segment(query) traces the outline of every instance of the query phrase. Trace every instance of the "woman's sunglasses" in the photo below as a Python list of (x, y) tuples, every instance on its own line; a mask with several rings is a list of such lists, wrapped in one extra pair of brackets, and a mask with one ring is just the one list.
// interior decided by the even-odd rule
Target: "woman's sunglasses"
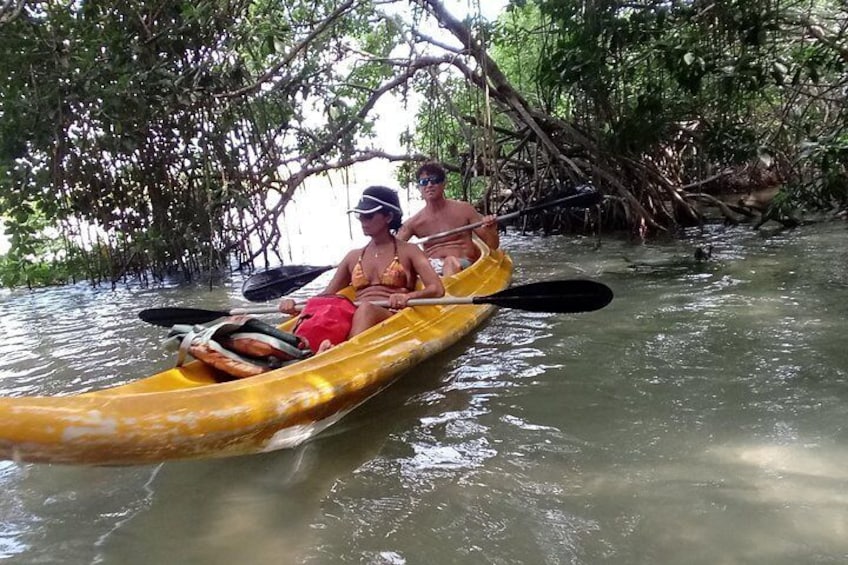
[(359, 221), (369, 221), (375, 217), (376, 213), (377, 212), (374, 212), (370, 213), (357, 213), (356, 216)]
[(423, 177), (418, 180), (418, 184), (423, 187), (429, 184), (435, 185), (440, 184), (444, 181), (444, 177), (435, 176), (431, 177)]

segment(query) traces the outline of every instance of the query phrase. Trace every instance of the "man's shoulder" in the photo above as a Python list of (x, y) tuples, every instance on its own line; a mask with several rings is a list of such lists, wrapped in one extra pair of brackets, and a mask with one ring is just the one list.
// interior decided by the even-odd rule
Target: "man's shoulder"
[(420, 219), (426, 212), (427, 211), (426, 207), (425, 207), (410, 216), (404, 223), (409, 223), (416, 220)]
[(461, 215), (467, 218), (472, 218), (479, 214), (473, 205), (465, 201), (459, 200), (448, 200), (449, 206), (450, 207), (449, 212), (456, 215)]
[(420, 225), (427, 218), (426, 209), (422, 209), (414, 214), (404, 221), (403, 225), (411, 229), (416, 227)]
[(446, 199), (446, 204), (450, 207), (458, 209), (462, 209), (473, 208), (471, 204), (463, 200), (455, 199)]
[(403, 239), (407, 239), (410, 237), (425, 237), (421, 232), (422, 228), (426, 223), (426, 215), (424, 214), (425, 210), (421, 210), (404, 221), (398, 233)]

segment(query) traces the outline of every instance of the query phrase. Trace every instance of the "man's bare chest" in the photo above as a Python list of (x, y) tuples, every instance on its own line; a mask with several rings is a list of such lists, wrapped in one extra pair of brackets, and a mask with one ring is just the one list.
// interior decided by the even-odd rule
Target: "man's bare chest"
[(430, 235), (454, 229), (469, 224), (464, 217), (450, 214), (436, 214), (422, 219), (420, 223), (417, 231), (423, 235)]

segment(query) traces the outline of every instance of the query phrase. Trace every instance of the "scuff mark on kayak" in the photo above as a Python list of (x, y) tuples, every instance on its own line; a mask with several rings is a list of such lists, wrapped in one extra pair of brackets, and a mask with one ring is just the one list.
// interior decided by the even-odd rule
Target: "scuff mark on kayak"
[(325, 429), (335, 423), (351, 411), (345, 410), (319, 421), (308, 424), (291, 426), (282, 429), (274, 433), (269, 440), (264, 443), (261, 450), (263, 452), (267, 452), (295, 447), (317, 435)]
[(103, 418), (101, 412), (96, 410), (93, 410), (81, 416), (74, 418), (67, 418), (71, 421), (78, 421), (80, 425), (70, 425), (65, 427), (62, 433), (62, 442), (70, 442), (83, 437), (98, 436), (102, 437), (115, 435), (117, 431), (117, 421), (113, 418)]
[(294, 447), (302, 443), (317, 434), (319, 430), (315, 430), (317, 423), (300, 425), (285, 428), (274, 433), (271, 437), (263, 446), (261, 452), (267, 452)]

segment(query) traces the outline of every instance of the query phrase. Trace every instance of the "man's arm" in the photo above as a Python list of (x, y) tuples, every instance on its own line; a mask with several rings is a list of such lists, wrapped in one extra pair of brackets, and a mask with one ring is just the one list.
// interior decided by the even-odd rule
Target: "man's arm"
[(484, 241), (489, 248), (496, 249), (499, 247), (499, 235), (496, 217), (497, 216), (491, 215), (489, 216), (481, 217), (481, 220), (492, 222), (475, 229), (474, 233)]
[(483, 216), (471, 205), (467, 204), (469, 211), (470, 209), (469, 223), (485, 222), (484, 225), (474, 229), (473, 232), (484, 241), (487, 246), (492, 249), (497, 249), (499, 246), (499, 235), (496, 215), (491, 215)]
[(398, 231), (396, 235), (397, 238), (403, 241), (408, 241), (415, 234), (413, 234), (408, 222), (404, 223)]
[(397, 238), (404, 241), (409, 241), (410, 238), (414, 237), (418, 237), (417, 229), (416, 224), (419, 214), (415, 214), (403, 223), (401, 227), (398, 231), (396, 235)]

